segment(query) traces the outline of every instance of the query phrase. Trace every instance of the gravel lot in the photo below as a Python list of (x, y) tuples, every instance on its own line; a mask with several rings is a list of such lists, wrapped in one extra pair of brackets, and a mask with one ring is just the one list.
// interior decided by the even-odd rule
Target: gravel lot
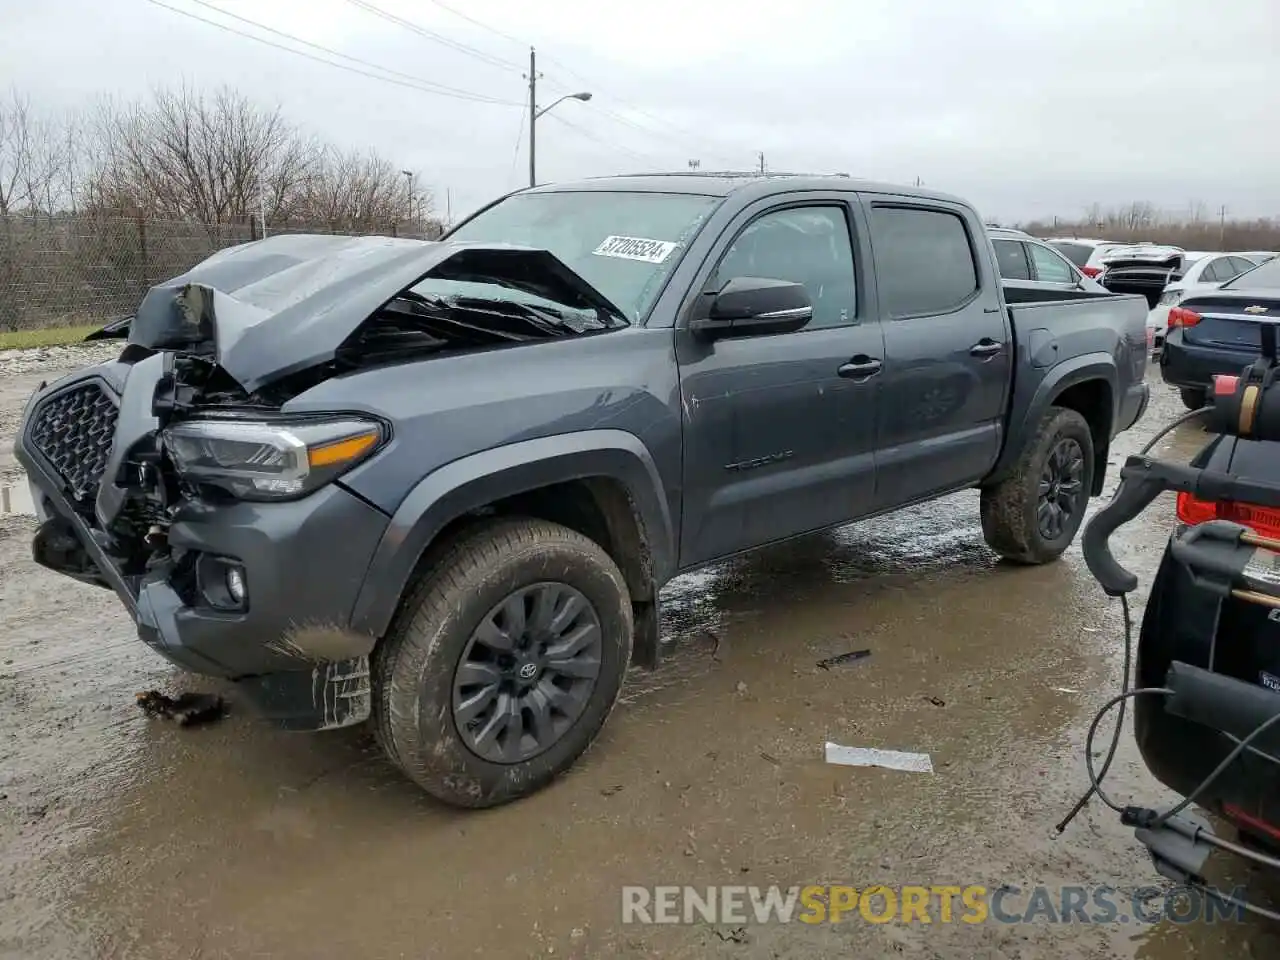
[[(1051, 828), (1083, 789), (1082, 741), (1092, 712), (1119, 683), (1119, 612), (1088, 577), (1076, 547), (1056, 565), (1025, 570), (1000, 564), (981, 542), (973, 493), (772, 549), (675, 581), (664, 594), (665, 632), (674, 649), (659, 672), (635, 675), (599, 743), (568, 776), (526, 802), (467, 815), (432, 804), (381, 760), (365, 730), (293, 736), (267, 729), (241, 709), (212, 729), (182, 730), (144, 718), (132, 702), (137, 689), (209, 689), (143, 649), (112, 594), (46, 573), (29, 561), (30, 518), (0, 517), (0, 954), (26, 958), (400, 957), (933, 958), (1107, 958), (1276, 957), (1280, 939), (1260, 924), (903, 924), (623, 926), (619, 921), (622, 884), (1013, 884), (1109, 884), (1129, 893), (1158, 881), (1143, 851), (1115, 815), (1095, 805), (1059, 839)], [(0, 485), (18, 479), (8, 444), (26, 398), (43, 377), (112, 355), (113, 350), (66, 348), (0, 355)], [(821, 761), (823, 741), (930, 753), (933, 775), (828, 766)], [(1148, 580), (1173, 518), (1164, 500), (1123, 534), (1119, 556)], [(1145, 772), (1127, 737), (1111, 785), (1115, 795), (1157, 805), (1169, 799)], [(1158, 383), (1153, 408), (1115, 453), (1118, 460), (1182, 408)], [(1163, 444), (1170, 455), (1188, 457), (1204, 439), (1184, 427)], [(815, 666), (822, 657), (864, 647), (871, 657), (830, 671)], [(1215, 876), (1231, 886), (1245, 875), (1225, 862)]]

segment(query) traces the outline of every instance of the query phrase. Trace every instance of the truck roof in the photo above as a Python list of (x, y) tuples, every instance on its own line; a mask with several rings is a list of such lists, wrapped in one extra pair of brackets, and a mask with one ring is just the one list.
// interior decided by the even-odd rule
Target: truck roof
[(615, 191), (677, 193), (722, 197), (743, 193), (751, 198), (798, 190), (822, 190), (845, 191), (852, 188), (860, 192), (894, 194), (968, 204), (959, 197), (910, 185), (882, 183), (853, 177), (846, 174), (762, 173), (745, 171), (726, 171), (722, 172), (688, 171), (606, 176), (527, 188), (524, 192), (554, 192)]

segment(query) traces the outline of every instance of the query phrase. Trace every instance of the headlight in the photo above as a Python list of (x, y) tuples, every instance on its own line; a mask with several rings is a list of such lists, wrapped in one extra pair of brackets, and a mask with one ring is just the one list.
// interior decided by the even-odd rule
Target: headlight
[(1182, 291), (1165, 291), (1158, 300), (1159, 305), (1172, 306), (1178, 304), (1184, 295)]
[(289, 499), (306, 494), (332, 480), (371, 455), (387, 436), (378, 422), (349, 417), (338, 419), (274, 424), (262, 421), (214, 420), (190, 420), (168, 428), (163, 433), (165, 445), (176, 468), (184, 479), (218, 486), (245, 500)]

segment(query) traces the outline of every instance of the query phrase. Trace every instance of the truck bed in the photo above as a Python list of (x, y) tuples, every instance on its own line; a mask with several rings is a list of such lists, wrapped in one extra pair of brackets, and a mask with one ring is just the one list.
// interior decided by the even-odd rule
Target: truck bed
[(1092, 368), (1111, 372), (1106, 376), (1114, 393), (1114, 419), (1112, 433), (1128, 428), (1142, 412), (1144, 382), (1149, 355), (1146, 324), (1147, 302), (1142, 295), (1098, 293), (1090, 291), (1013, 291), (1005, 289), (1017, 358), (1010, 397), (1010, 412), (1029, 411), (1032, 418), (1038, 417), (1039, 405), (1034, 401), (1047, 380), (1058, 382)]

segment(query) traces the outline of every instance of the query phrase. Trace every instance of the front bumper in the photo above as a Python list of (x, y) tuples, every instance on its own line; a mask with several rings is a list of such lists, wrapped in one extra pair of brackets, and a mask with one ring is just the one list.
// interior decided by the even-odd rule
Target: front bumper
[(1176, 328), (1166, 336), (1160, 355), (1160, 367), (1163, 380), (1167, 383), (1182, 388), (1212, 389), (1214, 375), (1236, 375), (1256, 358), (1256, 352), (1220, 348), (1186, 343), (1181, 329)]
[[(82, 546), (93, 578), (114, 590), (136, 624), (139, 637), (160, 654), (188, 671), (240, 681), (254, 700), (285, 726), (304, 728), (343, 726), (366, 719), (369, 711), (368, 657), (376, 638), (350, 630), (351, 615), (372, 556), (389, 522), (386, 515), (337, 484), (331, 484), (300, 500), (275, 503), (212, 503), (190, 500), (179, 507), (167, 532), (171, 552), (187, 560), (161, 559), (140, 575), (126, 573), (104, 548), (105, 539), (91, 511), (76, 508), (59, 473), (30, 440), (29, 428), (44, 401), (95, 376), (118, 402), (118, 381), (86, 370), (46, 389), (30, 404), (15, 445), (15, 455), (28, 472), (41, 525), (35, 551), (37, 560), (48, 556), (48, 540), (70, 536)], [(242, 567), (247, 596), (239, 609), (219, 609), (217, 598), (190, 574), (193, 568), (228, 560)], [(128, 404), (122, 406), (117, 437), (127, 432)]]

